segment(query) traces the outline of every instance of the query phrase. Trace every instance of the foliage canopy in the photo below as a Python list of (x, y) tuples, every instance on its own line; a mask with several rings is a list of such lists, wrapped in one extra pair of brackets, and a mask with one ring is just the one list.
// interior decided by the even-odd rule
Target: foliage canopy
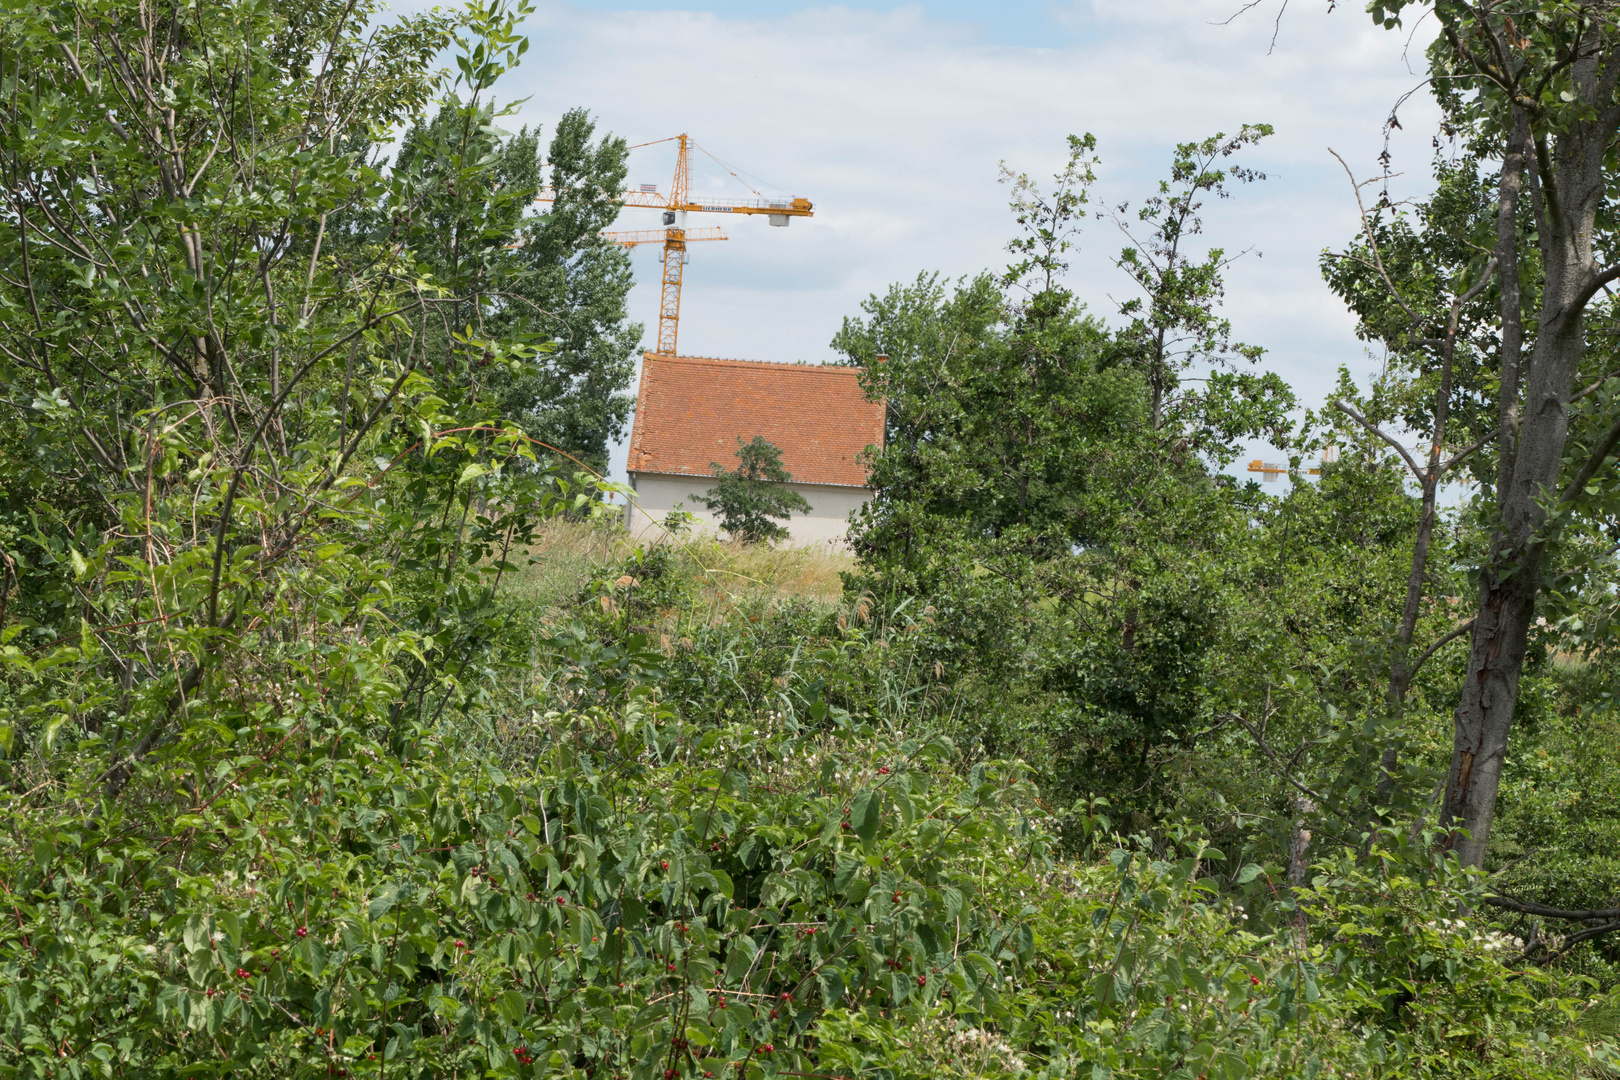
[[(528, 48), (502, 0), (388, 21), (378, 7), (309, 0), (182, 6), (109, 0), (95, 5), (0, 10), (0, 408), (0, 892), (0, 1077), (403, 1076), (1002, 1078), (1597, 1077), (1615, 1073), (1614, 860), (1591, 853), (1615, 834), (1613, 513), (1604, 434), (1614, 396), (1601, 347), (1577, 356), (1568, 503), (1548, 507), (1537, 629), (1514, 687), (1520, 751), (1503, 759), (1497, 878), (1481, 877), (1427, 797), (1447, 771), (1463, 603), (1498, 588), (1509, 446), (1501, 419), (1515, 311), (1546, 307), (1557, 226), (1503, 196), (1518, 180), (1448, 163), (1434, 198), (1411, 217), (1377, 213), (1326, 274), (1392, 359), (1386, 378), (1296, 431), (1289, 392), (1218, 313), (1226, 254), (1190, 250), (1203, 198), (1260, 175), (1233, 163), (1269, 132), (1259, 125), (1176, 148), (1168, 178), (1121, 226), (1133, 296), (1107, 322), (1061, 283), (1092, 200), (1095, 140), (1076, 136), (1051, 191), (1011, 171), (1014, 266), (951, 283), (928, 274), (870, 300), (834, 342), (889, 408), (842, 600), (763, 596), (757, 568), (806, 553), (695, 540), (633, 549), (607, 520), (614, 486), (589, 472), (623, 421), (625, 261), (595, 235), (611, 218), (627, 149), (576, 110), (560, 121), (546, 155), (558, 201), (529, 215), (542, 165), (538, 133), (503, 134), (493, 88)], [(768, 540), (792, 509), (778, 449), (756, 437), (708, 498), (737, 540)], [(1414, 496), (1377, 426), (1401, 420), (1464, 454), (1482, 497), (1454, 517), (1437, 511), (1435, 465)], [(1487, 152), (1524, 111), (1524, 145), (1562, 146), (1591, 116), (1486, 90), (1446, 101)], [(1320, 481), (1271, 497), (1220, 472), (1248, 437), (1309, 450), (1327, 426), (1344, 451)], [(1509, 24), (1486, 5), (1445, 9), (1447, 63)], [(1526, 59), (1547, 64), (1578, 5), (1523, 16)], [(1580, 61), (1547, 83), (1564, 103), (1594, 99)], [(1503, 236), (1535, 238), (1509, 274)]]

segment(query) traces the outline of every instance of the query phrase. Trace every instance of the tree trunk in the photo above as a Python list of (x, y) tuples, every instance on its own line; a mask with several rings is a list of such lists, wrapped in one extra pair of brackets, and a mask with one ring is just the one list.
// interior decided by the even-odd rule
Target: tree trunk
[[(1483, 865), (1536, 601), (1540, 592), (1546, 504), (1556, 493), (1569, 425), (1568, 408), (1574, 377), (1584, 351), (1583, 313), (1602, 279), (1590, 245), (1604, 188), (1603, 162), (1620, 118), (1613, 103), (1620, 56), (1593, 28), (1585, 35), (1583, 54), (1571, 67), (1572, 84), (1580, 101), (1593, 104), (1593, 111), (1561, 128), (1550, 153), (1544, 138), (1536, 140), (1537, 180), (1545, 206), (1544, 282), (1537, 336), (1522, 378), (1525, 389), (1508, 484), (1497, 491), (1498, 514), (1486, 563), (1481, 572), (1478, 616), (1455, 720), (1454, 750), (1446, 787), (1443, 819), (1452, 831), (1448, 842), (1466, 866)], [(1514, 251), (1498, 251), (1499, 266), (1515, 266)], [(1518, 243), (1516, 233), (1499, 236), (1498, 245)]]

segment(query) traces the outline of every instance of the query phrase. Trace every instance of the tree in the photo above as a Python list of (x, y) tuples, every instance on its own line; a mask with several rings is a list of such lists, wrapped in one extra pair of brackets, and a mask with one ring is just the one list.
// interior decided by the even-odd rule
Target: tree
[[(1481, 452), (1494, 434), (1488, 400), (1495, 369), (1496, 260), (1484, 255), (1493, 212), (1491, 184), (1471, 166), (1442, 162), (1437, 167), (1438, 191), (1410, 214), (1381, 203), (1368, 211), (1361, 190), (1377, 181), (1351, 181), (1362, 219), (1362, 236), (1348, 251), (1323, 255), (1323, 272), (1329, 284), (1359, 316), (1358, 335), (1384, 343), (1389, 360), (1367, 400), (1358, 397), (1345, 371), (1331, 404), (1338, 414), (1332, 426), (1353, 425), (1418, 486), (1420, 509), (1401, 612), (1390, 648), (1386, 694), (1387, 730), (1396, 741), (1403, 737), (1402, 716), (1407, 694), (1420, 667), (1443, 645), (1467, 632), (1468, 624), (1450, 629), (1414, 658), (1414, 636), (1428, 592), (1440, 486), (1466, 468), (1488, 485)], [(1393, 740), (1382, 752), (1378, 799), (1386, 800), (1403, 769)], [(1394, 421), (1419, 434), (1429, 443), (1420, 463), (1388, 429)]]
[[(875, 498), (864, 508), (856, 531), (855, 548), (871, 565), (905, 566), (926, 590), (927, 564), (960, 538), (1002, 538), (1019, 529), (1028, 544), (1047, 555), (1124, 543), (1135, 523), (1176, 500), (1186, 484), (1210, 485), (1209, 465), (1233, 460), (1244, 437), (1266, 436), (1286, 446), (1293, 395), (1277, 375), (1224, 371), (1228, 352), (1257, 362), (1260, 350), (1230, 343), (1231, 326), (1216, 314), (1228, 259), (1218, 248), (1195, 260), (1188, 241), (1201, 231), (1202, 196), (1224, 195), (1229, 173), (1247, 181), (1259, 174), (1214, 166), (1269, 131), (1263, 126), (1178, 147), (1168, 179), (1138, 215), (1151, 231), (1117, 260), (1145, 294), (1123, 305), (1130, 322), (1113, 332), (1062, 283), (1069, 253), (1087, 216), (1095, 170), (1095, 139), (1070, 136), (1067, 159), (1047, 190), (1027, 175), (1002, 168), (1019, 234), (1007, 245), (1016, 261), (1002, 273), (962, 281), (949, 297), (936, 275), (864, 301), (865, 319), (847, 319), (832, 344), (850, 363), (862, 365), (869, 393), (888, 402), (886, 442), (871, 464)], [(1204, 382), (1203, 390), (1187, 390), (1183, 382)]]
[(739, 463), (735, 471), (727, 471), (720, 463), (710, 463), (717, 482), (707, 494), (690, 496), (719, 515), (721, 527), (734, 538), (748, 544), (773, 542), (788, 538), (789, 530), (775, 519), (787, 520), (793, 512), (807, 513), (813, 508), (801, 494), (783, 486), (793, 478), (782, 464), (780, 449), (759, 435), (745, 444), (739, 435), (736, 456)]
[[(364, 702), (404, 750), (412, 728), (467, 692), (461, 677), (503, 632), (489, 604), (510, 552), (545, 514), (591, 502), (589, 491), (532, 465), (536, 455), (467, 372), (520, 368), (542, 350), (457, 329), (443, 312), (467, 309), (480, 284), (474, 259), (436, 267), (420, 255), (443, 243), (438, 217), (453, 188), (487, 188), (489, 162), (457, 159), (452, 169), (382, 168), (354, 148), (411, 122), (438, 96), (467, 129), (488, 121), (490, 88), (527, 44), (513, 30), (522, 12), (494, 4), (372, 26), (373, 6), (308, 2), (180, 8), (114, 4), (94, 16), (7, 9), (6, 103), (0, 107), (0, 193), (8, 205), (0, 238), (0, 386), (13, 417), (0, 431), (0, 500), (8, 584), (0, 651), (6, 678), (0, 741), (16, 755), (4, 768), (39, 769), (67, 799), (100, 798), (102, 816), (165, 814), (177, 764), (261, 725), (321, 723), (329, 696)], [(431, 60), (454, 43), (461, 77), (435, 76)], [(158, 794), (125, 807), (121, 792), (144, 775)], [(446, 350), (430, 355), (434, 322), (449, 326)]]
[(557, 346), (543, 364), (497, 388), (506, 410), (534, 436), (574, 452), (605, 473), (609, 445), (623, 434), (634, 400), (628, 392), (643, 327), (628, 318), (626, 301), (633, 282), (629, 253), (597, 236), (615, 220), (627, 170), (627, 148), (623, 138), (604, 137), (593, 144), (594, 123), (582, 109), (574, 109), (560, 119), (546, 154), (554, 200), (548, 212), (525, 221), (515, 254), (523, 269), (511, 288), (515, 298), (509, 311), (513, 330), (529, 325), (550, 333)]
[[(1199, 451), (1229, 464), (1235, 438), (1263, 434), (1284, 450), (1294, 395), (1275, 373), (1256, 375), (1236, 370), (1236, 361), (1259, 362), (1263, 349), (1233, 341), (1230, 321), (1216, 314), (1225, 292), (1224, 273), (1236, 257), (1214, 247), (1198, 257), (1187, 247), (1203, 231), (1202, 211), (1207, 197), (1229, 198), (1231, 184), (1264, 181), (1265, 173), (1249, 167), (1219, 163), (1273, 133), (1269, 125), (1244, 125), (1236, 135), (1216, 134), (1201, 141), (1177, 144), (1168, 178), (1140, 205), (1132, 225), (1123, 202), (1108, 214), (1129, 242), (1115, 261), (1142, 293), (1120, 305), (1120, 312), (1130, 320), (1120, 337), (1145, 375), (1150, 391), (1149, 422), (1153, 430), (1173, 429)], [(1202, 391), (1182, 386), (1185, 382), (1204, 383)]]
[[(1205, 365), (1217, 365), (1228, 329), (1215, 313), (1226, 257), (1215, 251), (1188, 267), (1200, 193), (1217, 189), (1225, 174), (1184, 146), (1171, 166), (1179, 187), (1153, 212), (1183, 215), (1154, 234), (1175, 234), (1165, 273), (1117, 331), (1089, 312), (1062, 279), (1090, 205), (1095, 141), (1078, 135), (1050, 184), (1004, 169), (1018, 231), (1008, 247), (1015, 261), (1003, 272), (947, 283), (930, 274), (863, 302), (863, 317), (846, 319), (832, 346), (861, 367), (869, 395), (887, 402), (885, 444), (871, 459), (873, 496), (854, 521), (853, 544), (861, 563), (845, 586), (882, 597), (916, 598), (936, 613), (930, 660), (958, 694), (982, 683), (985, 696), (962, 710), (983, 714), (971, 736), (988, 754), (1013, 754), (1049, 762), (1051, 789), (1068, 797), (1106, 793), (1139, 810), (1153, 805), (1166, 791), (1156, 755), (1195, 737), (1212, 701), (1211, 666), (1233, 605), (1224, 554), (1242, 548), (1243, 523), (1255, 511), (1211, 467), (1235, 457), (1238, 439), (1267, 432), (1283, 442), (1292, 395), (1277, 376), (1235, 373), (1215, 390), (1185, 390)], [(1144, 351), (1150, 324), (1162, 329), (1161, 351)], [(1209, 152), (1217, 156), (1233, 143), (1216, 138)], [(1196, 324), (1196, 341), (1176, 336)]]
[(1435, 16), (1441, 32), (1429, 52), (1433, 86), (1449, 127), (1467, 137), (1471, 157), (1499, 163), (1490, 257), (1499, 276), (1494, 413), (1495, 477), (1478, 513), (1489, 541), (1478, 570), (1478, 602), (1455, 720), (1452, 756), (1441, 811), (1452, 830), (1451, 842), (1466, 865), (1483, 864), (1537, 604), (1558, 554), (1558, 534), (1582, 510), (1616, 499), (1612, 458), (1620, 444), (1615, 358), (1607, 348), (1594, 348), (1588, 322), (1611, 314), (1606, 286), (1620, 278), (1620, 235), (1607, 208), (1614, 177), (1612, 148), (1620, 128), (1620, 39), (1606, 2), (1506, 4), (1496, 0), (1434, 5), (1382, 0), (1369, 8), (1375, 20), (1394, 28), (1406, 7), (1422, 6)]
[[(550, 350), (515, 372), (503, 367), (469, 369), (466, 379), (487, 385), (506, 418), (540, 440), (605, 472), (609, 445), (622, 434), (633, 400), (627, 393), (642, 328), (627, 318), (626, 299), (633, 282), (628, 253), (598, 236), (617, 216), (627, 168), (625, 140), (609, 136), (594, 142), (595, 124), (583, 109), (570, 110), (560, 119), (544, 159), (537, 130), (503, 136), (489, 112), (473, 117), (463, 109), (444, 108), (430, 121), (413, 126), (402, 142), (395, 167), (418, 172), (437, 197), (425, 223), (439, 232), (442, 241), (422, 254), (441, 274), (468, 278), (468, 303), (447, 312), (434, 329), (434, 352), (446, 358), (454, 349), (452, 330), (474, 324), (482, 334), (516, 342), (549, 343)], [(527, 214), (542, 186), (542, 169), (548, 164), (553, 198), (547, 213)], [(480, 183), (453, 182), (465, 161), (485, 161)]]
[[(265, 1006), (268, 960), (288, 1003), (338, 997), (319, 1013), (328, 1030), (350, 1023), (361, 999), (325, 959), (291, 972), (311, 907), (356, 881), (304, 844), (317, 833), (280, 812), (271, 830), (294, 829), (301, 854), (286, 878), (258, 841), (180, 838), (216, 810), (242, 825), (267, 805), (243, 789), (263, 779), (305, 807), (348, 813), (326, 781), (394, 771), (413, 786), (435, 755), (438, 719), (466, 711), (511, 645), (512, 618), (493, 602), (512, 555), (546, 516), (601, 505), (593, 488), (541, 467), (524, 433), (507, 426), (475, 374), (520, 367), (544, 352), (539, 344), (488, 336), (448, 314), (475, 305), (486, 247), (462, 261), (438, 261), (445, 204), (459, 191), (489, 190), (489, 161), (459, 156), (447, 168), (384, 167), (365, 147), (398, 136), (437, 100), (463, 133), (501, 116), (487, 98), (528, 44), (514, 30), (527, 9), (493, 0), (445, 13), (386, 19), (378, 4), (300, 0), (187, 4), (112, 1), (96, 4), (0, 9), (0, 409), (0, 771), (7, 836), (0, 879), (42, 921), (0, 944), (9, 956), (26, 939), (40, 983), (10, 999), (1, 1024), (5, 1071), (69, 1057), (139, 1074), (333, 1072), (334, 1055), (360, 1052), (308, 1039), (305, 1007)], [(362, 1040), (379, 1054), (395, 1029), (407, 1044), (444, 1017), (439, 1004), (387, 990), (388, 1006)], [(442, 1054), (431, 1037), (389, 1052), (408, 1074), (490, 1069), (492, 1057), (462, 1040)], [(128, 979), (90, 975), (91, 940), (109, 943)], [(166, 956), (183, 941), (204, 950), (178, 979)], [(237, 893), (204, 900), (184, 883), (196, 873)], [(19, 851), (62, 853), (23, 880)], [(323, 834), (354, 857), (354, 818)], [(52, 891), (86, 916), (75, 930), (57, 905), (34, 906)], [(400, 786), (399, 795), (424, 808), (436, 797)], [(390, 849), (409, 860), (422, 828)], [(458, 218), (477, 237), (500, 223)], [(64, 944), (43, 958), (31, 943), (49, 937)], [(448, 50), (460, 77), (435, 70)]]
[(997, 538), (1021, 529), (1046, 550), (1059, 553), (1074, 543), (1097, 543), (1108, 533), (1112, 514), (1106, 494), (1093, 499), (1108, 468), (1097, 452), (1098, 442), (1125, 437), (1138, 414), (1139, 380), (1130, 371), (1108, 363), (1108, 335), (1098, 320), (1087, 316), (1069, 297), (1043, 296), (1039, 314), (1026, 319), (1015, 313), (992, 275), (957, 281), (951, 291), (933, 274), (863, 302), (864, 319), (847, 319), (832, 345), (852, 358), (888, 355), (883, 364), (870, 363), (861, 374), (870, 394), (887, 402), (885, 444), (872, 460), (869, 482), (876, 494), (857, 518), (854, 545), (868, 565), (921, 576), (916, 583), (926, 589), (927, 568), (944, 556), (947, 537)]

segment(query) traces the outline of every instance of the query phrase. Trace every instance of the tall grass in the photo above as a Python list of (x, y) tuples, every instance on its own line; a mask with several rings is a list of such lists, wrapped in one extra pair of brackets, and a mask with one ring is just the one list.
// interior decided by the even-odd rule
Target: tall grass
[[(842, 598), (842, 573), (855, 567), (853, 556), (828, 546), (775, 548), (704, 537), (677, 536), (658, 542), (671, 548), (702, 585), (702, 605), (774, 597), (832, 604)], [(600, 569), (623, 560), (638, 546), (618, 524), (558, 521), (547, 524), (533, 546), (513, 560), (521, 565), (506, 586), (509, 599), (543, 616), (570, 606), (575, 597)]]
[(733, 593), (776, 595), (830, 603), (840, 599), (843, 591), (841, 573), (853, 569), (855, 560), (849, 554), (823, 547), (792, 547), (776, 548), (707, 539), (681, 541), (678, 545), (684, 560), (688, 560), (705, 576), (707, 589)]

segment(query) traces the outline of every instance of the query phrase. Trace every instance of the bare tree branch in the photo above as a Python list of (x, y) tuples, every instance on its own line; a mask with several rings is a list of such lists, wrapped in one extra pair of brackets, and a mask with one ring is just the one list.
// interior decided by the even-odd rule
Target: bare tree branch
[(1419, 668), (1441, 648), (1446, 644), (1471, 630), (1475, 624), (1476, 619), (1471, 619), (1449, 632), (1436, 641), (1417, 658), (1409, 667), (1406, 673), (1409, 678), (1415, 675)]
[(1411, 319), (1414, 326), (1423, 326), (1429, 321), (1414, 311), (1401, 294), (1383, 263), (1370, 218), (1361, 194), (1363, 183), (1357, 181), (1349, 166), (1338, 153), (1330, 148), (1328, 152), (1338, 160), (1349, 178), (1366, 238), (1377, 270), (1392, 297)]
[(1421, 484), (1425, 479), (1425, 470), (1419, 467), (1405, 447), (1368, 420), (1353, 408), (1341, 400), (1335, 399), (1330, 403), (1359, 423), (1367, 430), (1393, 447), (1401, 456), (1415, 477)]
[(1261, 750), (1273, 761), (1283, 779), (1298, 791), (1317, 801), (1318, 806), (1329, 801), (1325, 796), (1295, 779), (1282, 759), (1268, 744), (1261, 733), (1250, 721), (1236, 713), (1220, 714), (1219, 719), (1235, 721), (1246, 729), (1256, 741)]
[(1557, 908), (1533, 902), (1520, 901), (1504, 896), (1493, 896), (1484, 898), (1483, 903), (1490, 906), (1542, 917), (1584, 922), (1596, 922), (1606, 920), (1620, 919), (1620, 907), (1586, 910)]
[(1488, 443), (1497, 436), (1498, 432), (1493, 431), (1482, 437), (1473, 444), (1458, 453), (1439, 466), (1438, 473), (1442, 475), (1449, 471), (1462, 461), (1484, 447)]
[(1604, 464), (1620, 442), (1620, 419), (1601, 437), (1583, 466), (1576, 476), (1566, 487), (1559, 500), (1560, 507), (1572, 503), (1602, 468)]

